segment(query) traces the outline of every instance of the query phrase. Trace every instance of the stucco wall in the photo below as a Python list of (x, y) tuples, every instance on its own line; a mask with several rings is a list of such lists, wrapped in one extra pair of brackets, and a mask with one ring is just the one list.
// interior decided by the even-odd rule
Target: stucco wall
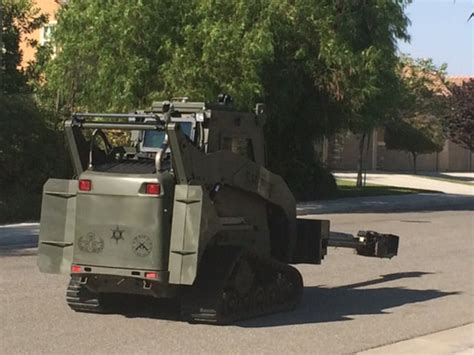
[[(427, 154), (422, 154), (417, 157), (417, 170), (422, 171), (471, 171), (474, 167), (474, 157), (469, 151), (450, 141), (446, 141), (443, 151), (439, 153)], [(368, 170), (403, 171), (413, 171), (413, 161), (410, 153), (399, 151), (386, 149), (383, 140), (383, 131), (379, 130), (375, 137), (377, 140), (375, 144), (370, 144), (369, 152), (364, 154), (365, 164)], [(343, 148), (337, 149), (338, 153), (336, 158), (330, 154), (335, 149), (330, 149), (328, 159), (330, 167), (335, 170), (357, 170), (358, 147), (359, 136), (349, 133), (339, 137), (338, 142)], [(468, 163), (471, 158), (471, 165)]]
[[(36, 50), (27, 44), (26, 39), (32, 39), (40, 42), (41, 36), (43, 29), (38, 29), (33, 32), (23, 39), (20, 44), (20, 48), (23, 52), (23, 56), (21, 64), (22, 67), (26, 67), (29, 61), (34, 61), (35, 57)], [(58, 2), (54, 0), (35, 0), (36, 7), (39, 8), (41, 13), (48, 15), (49, 23), (55, 23), (55, 14), (60, 6)]]

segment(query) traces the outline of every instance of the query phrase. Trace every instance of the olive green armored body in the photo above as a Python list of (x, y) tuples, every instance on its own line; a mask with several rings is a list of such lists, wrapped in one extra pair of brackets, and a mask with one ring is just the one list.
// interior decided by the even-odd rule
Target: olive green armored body
[(223, 96), (221, 102), (212, 105), (199, 102), (165, 102), (155, 105), (152, 110), (130, 114), (75, 114), (65, 122), (65, 132), (75, 175), (71, 180), (49, 179), (44, 187), (41, 218), (38, 265), (42, 272), (71, 274), (71, 278), (66, 294), (67, 303), (75, 311), (100, 312), (107, 310), (106, 295), (134, 294), (179, 299), (183, 319), (193, 322), (223, 324), (264, 314), (293, 309), (299, 302), (304, 289), (301, 274), (289, 264), (304, 263), (320, 264), (329, 246), (349, 247), (366, 256), (391, 257), (397, 254), (398, 237), (370, 232), (360, 232), (357, 237), (329, 232), (329, 221), (297, 219), (295, 199), (282, 178), (266, 169), (263, 136), (264, 106), (258, 104), (254, 113), (235, 112), (227, 102), (229, 97)]

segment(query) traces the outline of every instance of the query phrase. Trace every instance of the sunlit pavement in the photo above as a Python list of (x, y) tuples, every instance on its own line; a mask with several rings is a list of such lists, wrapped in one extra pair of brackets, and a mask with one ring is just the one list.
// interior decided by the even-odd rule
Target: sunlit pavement
[(119, 310), (114, 314), (100, 315), (75, 313), (69, 310), (64, 299), (68, 276), (40, 274), (36, 266), (35, 249), (30, 248), (31, 236), (38, 232), (38, 225), (0, 227), (0, 240), (24, 238), (24, 247), (13, 243), (0, 245), (0, 349), (5, 353), (260, 353), (353, 353), (456, 327), (474, 322), (473, 247), (473, 213), (469, 210), (446, 210), (437, 212), (336, 214), (323, 216), (332, 220), (332, 230), (353, 233), (362, 228), (397, 234), (401, 237), (399, 255), (390, 260), (357, 257), (349, 250), (332, 248), (321, 266), (299, 265), (305, 281), (305, 290), (302, 303), (295, 311), (241, 322), (233, 326), (221, 327), (188, 324), (177, 320), (177, 311), (165, 304), (147, 301)]

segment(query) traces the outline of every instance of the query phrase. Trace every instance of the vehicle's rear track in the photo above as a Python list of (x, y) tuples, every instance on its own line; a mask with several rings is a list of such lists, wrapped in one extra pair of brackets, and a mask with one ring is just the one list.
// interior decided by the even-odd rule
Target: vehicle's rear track
[(104, 313), (104, 308), (101, 302), (102, 297), (99, 295), (94, 293), (87, 289), (85, 285), (80, 283), (80, 277), (71, 277), (66, 293), (66, 300), (69, 307), (75, 311), (82, 312)]
[(273, 313), (286, 311), (294, 309), (300, 302), (303, 290), (303, 281), (300, 273), (293, 267), (269, 258), (263, 257), (242, 248), (224, 247), (219, 247), (207, 253), (204, 257), (197, 280), (188, 293), (186, 293), (182, 301), (182, 317), (189, 322), (197, 323), (228, 324), (237, 321)]

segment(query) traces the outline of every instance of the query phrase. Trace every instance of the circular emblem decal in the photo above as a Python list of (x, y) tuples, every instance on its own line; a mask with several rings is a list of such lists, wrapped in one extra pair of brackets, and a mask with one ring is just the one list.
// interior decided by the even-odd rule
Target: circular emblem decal
[(137, 235), (133, 240), (132, 247), (136, 255), (142, 257), (148, 256), (150, 254), (152, 247), (152, 243), (151, 239), (147, 236), (143, 235)]
[(90, 232), (86, 235), (79, 238), (79, 249), (84, 252), (93, 253), (99, 253), (103, 250), (104, 246), (104, 242), (102, 238), (101, 237), (97, 237), (95, 234)]

